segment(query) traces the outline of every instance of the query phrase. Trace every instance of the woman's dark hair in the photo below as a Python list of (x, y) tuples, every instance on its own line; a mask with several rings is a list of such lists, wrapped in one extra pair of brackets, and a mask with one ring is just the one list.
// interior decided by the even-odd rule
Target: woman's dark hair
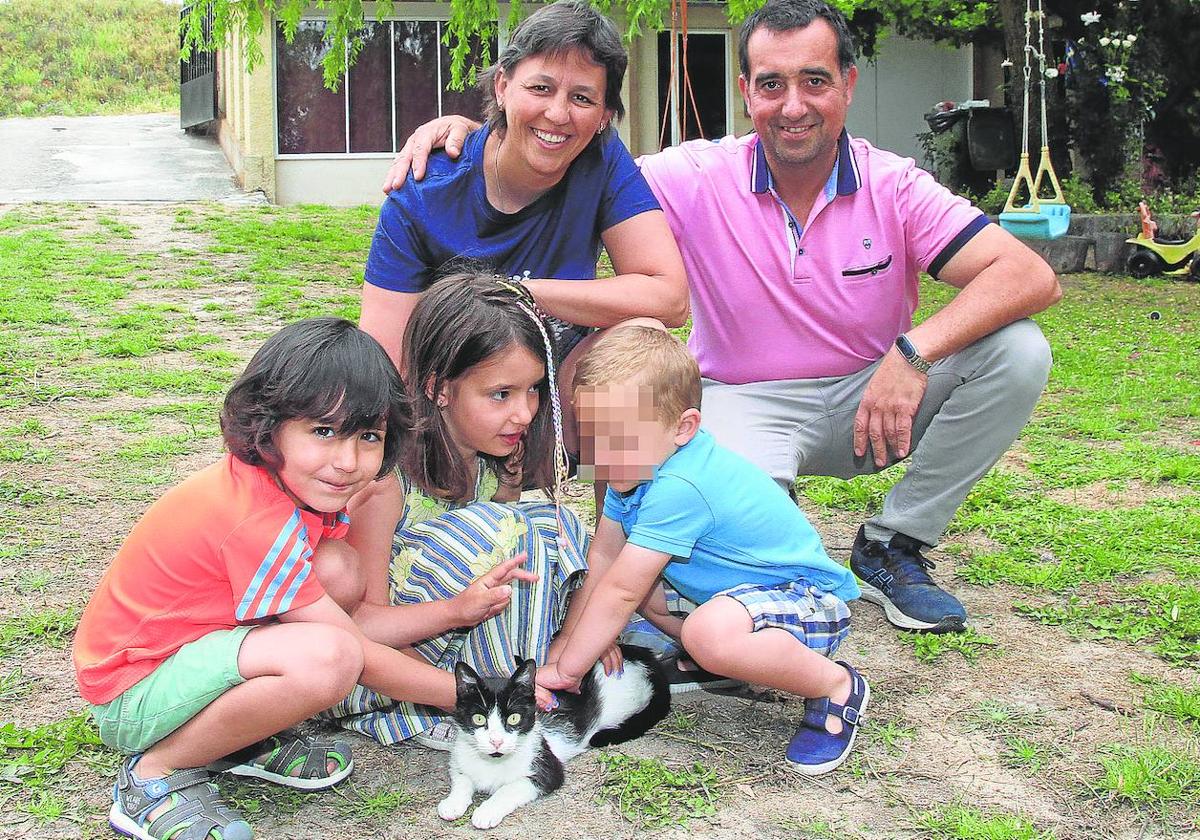
[(770, 0), (749, 15), (743, 23), (739, 35), (739, 61), (741, 75), (750, 81), (748, 42), (753, 33), (762, 27), (773, 33), (782, 33), (805, 28), (818, 19), (824, 19), (834, 31), (837, 40), (838, 62), (843, 76), (847, 75), (854, 63), (856, 48), (847, 20), (842, 12), (822, 0)]
[[(445, 386), (492, 356), (518, 344), (545, 362), (546, 350), (541, 331), (512, 288), (489, 271), (460, 261), (451, 268), (453, 272), (434, 283), (420, 298), (407, 324), (404, 343), (405, 377), (413, 393), (414, 441), (401, 453), (400, 470), (426, 494), (458, 500), (466, 498), (471, 491), (468, 470), (451, 437), (435, 399)], [(519, 455), (524, 480), (548, 474), (554, 443), (550, 414), (549, 379), (544, 376), (538, 385), (539, 403), (537, 412), (528, 426)], [(479, 453), (489, 467), (500, 477), (513, 477), (506, 458)]]
[[(496, 103), (494, 81), (497, 72), (502, 71), (510, 77), (518, 64), (527, 57), (538, 55), (558, 55), (574, 49), (581, 49), (606, 70), (605, 108), (613, 112), (613, 123), (623, 118), (625, 110), (621, 97), (621, 90), (628, 63), (628, 56), (617, 29), (611, 20), (582, 0), (560, 0), (535, 12), (514, 28), (507, 44), (494, 65), (479, 76), (478, 85), (483, 96), (485, 119), (493, 130), (506, 128), (505, 115)], [(599, 136), (606, 138), (612, 129), (611, 122)]]
[(227, 449), (242, 462), (276, 471), (283, 465), (275, 437), (280, 424), (295, 418), (325, 421), (342, 437), (386, 425), (383, 463), (376, 478), (383, 477), (396, 465), (410, 419), (408, 398), (396, 368), (376, 340), (345, 319), (326, 317), (299, 321), (278, 331), (256, 352), (225, 398), (219, 422)]

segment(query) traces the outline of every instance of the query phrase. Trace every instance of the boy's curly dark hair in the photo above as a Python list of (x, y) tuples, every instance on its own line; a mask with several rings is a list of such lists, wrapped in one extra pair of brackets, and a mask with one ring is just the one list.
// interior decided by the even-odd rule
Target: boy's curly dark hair
[(411, 421), (410, 406), (400, 375), (379, 343), (351, 322), (342, 318), (324, 317), (299, 321), (278, 331), (257, 351), (226, 395), (219, 420), (226, 447), (238, 460), (275, 471), (283, 465), (274, 437), (279, 426), (290, 419), (325, 420), (341, 437), (386, 425), (383, 463), (376, 478), (384, 477), (396, 464)]

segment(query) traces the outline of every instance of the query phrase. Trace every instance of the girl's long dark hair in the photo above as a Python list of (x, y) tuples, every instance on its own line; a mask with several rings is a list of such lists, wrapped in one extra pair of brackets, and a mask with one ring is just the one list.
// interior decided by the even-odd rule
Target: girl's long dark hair
[[(429, 495), (456, 500), (465, 499), (471, 491), (468, 468), (456, 448), (435, 399), (446, 384), (466, 374), (473, 367), (516, 344), (526, 348), (544, 363), (546, 351), (537, 323), (520, 307), (518, 295), (489, 272), (474, 267), (445, 276), (423, 293), (408, 322), (405, 335), (405, 380), (412, 392), (413, 440), (401, 453), (399, 468), (416, 486)], [(524, 480), (549, 474), (554, 442), (550, 413), (550, 384), (545, 376), (538, 385), (539, 406), (526, 431), (519, 456)], [(503, 479), (514, 477), (504, 458), (480, 453), (486, 464)]]

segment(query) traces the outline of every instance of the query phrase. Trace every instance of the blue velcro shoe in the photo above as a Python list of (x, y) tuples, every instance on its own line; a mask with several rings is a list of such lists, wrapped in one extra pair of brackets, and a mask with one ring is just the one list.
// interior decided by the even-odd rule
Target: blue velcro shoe
[(938, 587), (927, 573), (936, 566), (920, 553), (923, 544), (901, 533), (894, 534), (888, 544), (866, 538), (864, 528), (860, 527), (851, 552), (850, 565), (853, 572), (859, 578), (862, 598), (883, 608), (888, 622), (900, 628), (938, 633), (964, 631), (966, 622), (966, 611), (957, 598)]
[[(842, 661), (836, 662), (850, 673), (851, 691), (845, 704), (836, 704), (826, 697), (806, 699), (803, 722), (788, 745), (786, 756), (790, 768), (803, 775), (816, 776), (831, 772), (844, 762), (853, 746), (859, 724), (863, 718), (870, 696), (869, 684), (853, 667)], [(843, 724), (841, 733), (831, 734), (825, 727), (827, 715), (840, 718)]]

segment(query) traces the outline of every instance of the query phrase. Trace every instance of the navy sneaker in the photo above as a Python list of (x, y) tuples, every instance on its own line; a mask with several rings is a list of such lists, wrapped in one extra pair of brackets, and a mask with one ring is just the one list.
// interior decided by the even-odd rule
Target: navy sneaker
[(923, 544), (901, 533), (895, 533), (888, 544), (866, 538), (864, 527), (860, 527), (851, 552), (850, 565), (853, 572), (859, 578), (862, 598), (883, 608), (888, 621), (899, 628), (939, 633), (964, 631), (966, 622), (966, 612), (959, 600), (937, 586), (928, 573), (936, 565), (920, 554)]
[[(788, 745), (786, 759), (789, 766), (801, 775), (816, 776), (830, 772), (842, 764), (850, 753), (870, 698), (869, 683), (852, 667), (841, 660), (836, 663), (848, 671), (851, 681), (850, 695), (844, 704), (836, 704), (826, 697), (806, 699), (803, 722)], [(842, 719), (842, 731), (836, 734), (830, 733), (825, 727), (827, 715)]]

